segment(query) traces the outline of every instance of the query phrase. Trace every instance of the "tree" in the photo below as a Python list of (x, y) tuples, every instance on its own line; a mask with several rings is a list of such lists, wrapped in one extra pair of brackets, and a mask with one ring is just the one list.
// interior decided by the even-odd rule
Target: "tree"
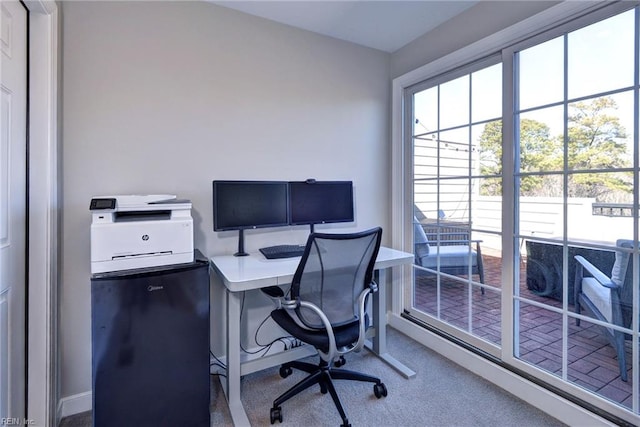
[[(627, 152), (626, 133), (617, 116), (609, 113), (618, 107), (612, 97), (596, 98), (589, 102), (578, 102), (570, 105), (568, 120), (567, 157), (569, 169), (574, 171), (613, 170), (630, 166), (631, 160)], [(520, 121), (519, 150), (519, 169), (521, 173), (561, 171), (564, 169), (564, 139), (562, 135), (552, 137), (548, 126), (542, 122), (525, 118)], [(593, 197), (600, 201), (624, 201), (631, 195), (632, 183), (628, 174), (614, 173), (578, 173), (569, 175), (568, 189), (570, 197)], [(480, 137), (480, 174), (485, 175), (502, 175), (502, 131), (501, 122), (491, 122), (486, 125)], [(526, 175), (520, 181), (520, 194), (526, 196), (558, 196), (562, 187), (561, 175)], [(501, 195), (501, 178), (490, 178), (484, 180), (480, 190), (482, 195)]]
[[(610, 96), (593, 100), (589, 102), (579, 102), (571, 105), (568, 125), (568, 165), (571, 170), (598, 170), (602, 169), (613, 170), (631, 166), (631, 158), (627, 152), (626, 133), (617, 116), (609, 114), (610, 110), (618, 109), (615, 102)], [(569, 197), (594, 197), (600, 201), (604, 201), (614, 193), (623, 193), (630, 196), (632, 189), (632, 183), (629, 177), (623, 174), (611, 173), (601, 173), (591, 174), (570, 174), (569, 187)]]
[[(484, 176), (501, 175), (502, 171), (502, 121), (494, 121), (486, 124), (479, 141), (480, 151), (479, 150), (480, 174)], [(493, 196), (502, 194), (501, 178), (497, 177), (489, 177), (482, 180), (480, 188), (480, 194)]]
[[(520, 172), (532, 172), (544, 170), (554, 155), (558, 155), (556, 147), (550, 143), (551, 139), (549, 127), (542, 123), (531, 119), (523, 119), (520, 123)], [(502, 175), (502, 125), (500, 121), (487, 123), (480, 137), (480, 174), (485, 175)], [(481, 187), (481, 195), (501, 195), (501, 178), (486, 178)], [(529, 176), (522, 179), (520, 184), (521, 190), (527, 193), (533, 192), (541, 186), (544, 179), (540, 176)]]

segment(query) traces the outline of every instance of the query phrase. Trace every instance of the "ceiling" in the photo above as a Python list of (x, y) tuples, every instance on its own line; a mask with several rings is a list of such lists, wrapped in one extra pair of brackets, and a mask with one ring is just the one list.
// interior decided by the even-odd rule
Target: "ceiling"
[(208, 0), (212, 3), (273, 21), (388, 52), (393, 52), (402, 47), (477, 3), (479, 1), (463, 1), (459, 0), (437, 1), (433, 0), (391, 1), (378, 0), (374, 1), (359, 0), (351, 1), (332, 0), (316, 1), (278, 1), (264, 0), (244, 1), (240, 0), (224, 1)]

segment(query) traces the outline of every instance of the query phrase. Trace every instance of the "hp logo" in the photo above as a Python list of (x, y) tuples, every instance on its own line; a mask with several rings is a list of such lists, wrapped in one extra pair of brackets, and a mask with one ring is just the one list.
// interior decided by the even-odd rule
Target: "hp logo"
[(142, 235), (142, 239), (143, 241), (147, 241), (149, 240), (149, 236), (147, 234), (143, 234), (145, 235)]

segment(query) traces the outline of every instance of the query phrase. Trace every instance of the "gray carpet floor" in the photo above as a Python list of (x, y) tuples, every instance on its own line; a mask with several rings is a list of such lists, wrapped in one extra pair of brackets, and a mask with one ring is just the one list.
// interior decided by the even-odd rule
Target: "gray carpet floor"
[[(373, 394), (373, 388), (371, 384), (348, 381), (335, 381), (336, 388), (351, 424), (355, 426), (454, 426), (458, 427), (473, 426), (497, 427), (502, 426), (563, 426), (559, 421), (423, 346), (389, 327), (387, 335), (389, 348), (395, 357), (417, 373), (416, 377), (406, 380), (367, 350), (349, 355), (345, 368), (368, 373), (381, 378), (387, 387), (389, 396), (378, 400)], [(297, 371), (286, 379), (281, 379), (277, 367), (244, 376), (242, 380), (242, 400), (252, 426), (270, 426), (269, 413), (273, 399), (293, 385), (306, 374)], [(282, 405), (283, 426), (334, 426), (342, 424), (330, 396), (321, 394), (318, 387), (312, 387)], [(211, 426), (233, 426), (217, 376), (212, 378), (211, 397)], [(91, 411), (63, 418), (60, 427), (91, 427)]]

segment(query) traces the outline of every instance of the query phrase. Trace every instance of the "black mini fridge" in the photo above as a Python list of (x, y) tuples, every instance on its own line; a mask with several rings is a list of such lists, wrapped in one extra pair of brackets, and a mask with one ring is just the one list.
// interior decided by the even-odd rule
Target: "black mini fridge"
[(93, 424), (97, 427), (130, 426), (210, 426), (209, 327), (209, 261), (197, 250), (193, 263), (93, 275), (91, 279), (92, 358)]

